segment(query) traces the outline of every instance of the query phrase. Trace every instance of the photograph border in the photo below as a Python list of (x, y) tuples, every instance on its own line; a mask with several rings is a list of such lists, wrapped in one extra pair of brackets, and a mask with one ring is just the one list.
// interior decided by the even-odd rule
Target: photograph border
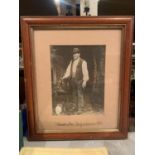
[[(26, 95), (28, 126), (28, 140), (59, 140), (90, 139), (122, 139), (127, 138), (128, 130), (129, 107), (130, 95), (130, 85), (131, 63), (132, 40), (133, 38), (133, 16), (113, 16), (91, 17), (47, 17), (21, 17), (21, 26), (22, 42), (24, 58), (24, 65), (25, 87)], [(91, 26), (95, 26), (97, 30), (98, 29), (102, 29), (104, 25), (107, 29), (112, 27), (115, 29), (118, 27), (120, 27), (123, 33), (122, 41), (121, 47), (122, 47), (121, 51), (121, 55), (120, 70), (121, 70), (120, 75), (120, 104), (119, 127), (119, 131), (93, 132), (87, 132), (65, 133), (37, 133), (36, 127), (35, 116), (34, 96), (33, 91), (35, 87), (33, 83), (34, 79), (33, 75), (34, 69), (32, 66), (33, 61), (32, 56), (34, 49), (32, 43), (33, 38), (32, 31), (37, 29), (46, 30), (48, 26), (49, 28), (54, 27), (58, 29), (64, 29), (64, 27), (67, 29), (77, 29), (81, 26), (91, 30)]]

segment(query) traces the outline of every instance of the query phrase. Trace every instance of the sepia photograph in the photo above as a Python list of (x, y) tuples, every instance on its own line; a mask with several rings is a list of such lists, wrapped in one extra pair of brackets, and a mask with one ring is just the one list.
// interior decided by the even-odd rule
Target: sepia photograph
[(96, 113), (103, 113), (104, 109), (104, 77), (105, 59), (105, 55), (106, 45), (85, 45), (79, 46), (75, 45), (69, 46), (58, 45), (50, 47), (51, 53), (51, 70), (52, 98), (52, 103), (53, 115), (76, 115)]

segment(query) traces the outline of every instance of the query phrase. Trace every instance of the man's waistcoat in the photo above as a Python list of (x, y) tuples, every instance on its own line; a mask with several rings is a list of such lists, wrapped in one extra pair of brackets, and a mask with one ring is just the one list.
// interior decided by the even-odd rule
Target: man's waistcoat
[(78, 81), (82, 81), (83, 79), (82, 66), (82, 64), (84, 60), (80, 58), (76, 68), (76, 71), (74, 77), (73, 76), (73, 69), (72, 71), (73, 65), (73, 61), (72, 59), (71, 65), (71, 69), (70, 73), (71, 73), (70, 77), (73, 78)]

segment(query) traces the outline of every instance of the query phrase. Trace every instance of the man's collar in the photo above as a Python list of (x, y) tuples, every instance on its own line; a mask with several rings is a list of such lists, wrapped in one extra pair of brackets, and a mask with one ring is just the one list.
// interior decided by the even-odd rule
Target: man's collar
[(74, 60), (73, 58), (73, 63), (75, 61), (79, 61), (80, 57)]

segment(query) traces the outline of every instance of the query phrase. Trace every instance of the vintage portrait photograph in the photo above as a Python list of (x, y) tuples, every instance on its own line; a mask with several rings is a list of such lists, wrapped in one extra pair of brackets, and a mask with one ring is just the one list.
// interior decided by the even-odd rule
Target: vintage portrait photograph
[(104, 89), (105, 59), (106, 45), (54, 45), (56, 46), (50, 45), (51, 63), (51, 80), (52, 94), (51, 92), (52, 98), (52, 115), (80, 115), (84, 114), (103, 113), (104, 111)]
[[(132, 41), (133, 36), (132, 35), (134, 19), (131, 17), (125, 16), (81, 17), (60, 17), (59, 18), (51, 17), (25, 17), (21, 18), (22, 32), (23, 41), (22, 43), (23, 51), (25, 88), (27, 104), (28, 135), (30, 140), (70, 140), (103, 139), (122, 139), (126, 138), (128, 134), (130, 93), (130, 81)], [(88, 16), (91, 11), (91, 2), (88, 6), (85, 2), (85, 12)]]

